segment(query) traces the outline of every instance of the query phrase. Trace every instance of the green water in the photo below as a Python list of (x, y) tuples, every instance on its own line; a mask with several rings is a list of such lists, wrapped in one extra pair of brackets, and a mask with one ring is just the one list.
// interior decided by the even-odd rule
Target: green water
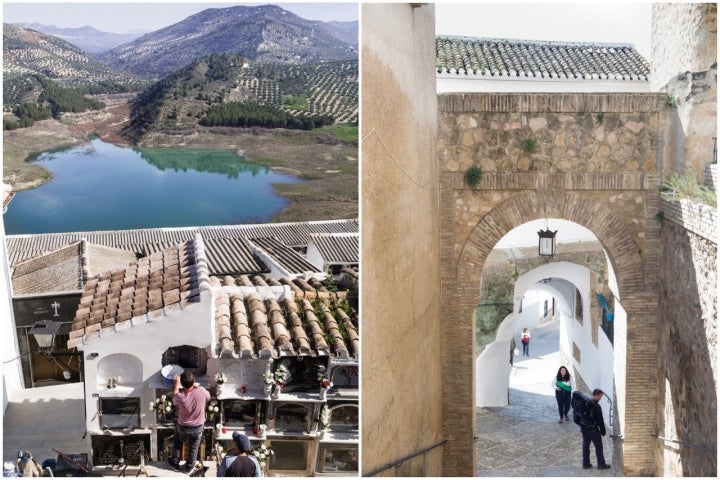
[(275, 173), (266, 167), (246, 162), (230, 151), (174, 148), (121, 148), (94, 138), (89, 144), (61, 151), (42, 153), (33, 162), (52, 172), (54, 179), (38, 188), (17, 193), (4, 216), (6, 234), (40, 233), (250, 223), (266, 222), (288, 204), (287, 200), (274, 194), (272, 183), (299, 183), (300, 179)]

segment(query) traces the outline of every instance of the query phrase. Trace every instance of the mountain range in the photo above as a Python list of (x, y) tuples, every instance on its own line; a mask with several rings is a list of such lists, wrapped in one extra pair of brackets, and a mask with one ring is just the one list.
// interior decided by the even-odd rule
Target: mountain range
[[(91, 56), (65, 39), (73, 39), (77, 44), (89, 44), (92, 38), (98, 51), (119, 39), (89, 27), (70, 29), (33, 25), (38, 30), (18, 25), (4, 24), (4, 103), (6, 107), (28, 102), (45, 103), (41, 94), (48, 84), (42, 77), (48, 77), (62, 87), (79, 87), (77, 94), (139, 92), (131, 104), (131, 125), (128, 133), (135, 139), (154, 129), (191, 129), (214, 114), (214, 125), (229, 125), (225, 108), (234, 113), (244, 101), (261, 107), (254, 107), (253, 115), (268, 115), (294, 124), (293, 128), (306, 128), (311, 124), (320, 125), (328, 121), (357, 123), (358, 107), (358, 22), (323, 22), (306, 20), (277, 6), (263, 5), (207, 9), (178, 23)], [(53, 31), (65, 38), (43, 33), (37, 30)]]
[(70, 28), (59, 27), (54, 25), (45, 25), (37, 23), (25, 23), (17, 25), (39, 32), (57, 37), (79, 48), (89, 54), (96, 54), (126, 43), (130, 42), (141, 36), (145, 32), (139, 33), (113, 33), (101, 31), (89, 26)]
[[(258, 64), (290, 64), (299, 65), (317, 62), (352, 59), (357, 59), (357, 22), (324, 22), (307, 20), (277, 6), (263, 5), (207, 9), (166, 28), (146, 34), (130, 43), (119, 46), (98, 55), (98, 59), (116, 69), (147, 77), (160, 77), (190, 63), (197, 58), (215, 53), (227, 53), (240, 54)], [(355, 37), (355, 44), (347, 42)]]
[(60, 38), (23, 27), (14, 25), (3, 24), (3, 103), (6, 105), (33, 100), (41, 85), (34, 76), (43, 75), (65, 86), (80, 86), (103, 83), (124, 84), (137, 83), (139, 79), (131, 74), (117, 71), (91, 57), (77, 47)]

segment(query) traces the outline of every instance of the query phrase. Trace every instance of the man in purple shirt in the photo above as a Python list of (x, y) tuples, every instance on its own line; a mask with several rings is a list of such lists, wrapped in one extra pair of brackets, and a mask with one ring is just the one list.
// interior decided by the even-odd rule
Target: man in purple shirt
[[(205, 410), (206, 404), (210, 399), (210, 393), (203, 387), (196, 383), (193, 374), (189, 372), (183, 372), (180, 376), (174, 375), (173, 405), (178, 409), (177, 421), (175, 426), (172, 456), (168, 460), (168, 464), (176, 471), (180, 470), (179, 460), (183, 442), (189, 442), (188, 455), (185, 466), (187, 472), (191, 472), (195, 464), (202, 436), (205, 420)], [(180, 384), (184, 389), (180, 392)]]

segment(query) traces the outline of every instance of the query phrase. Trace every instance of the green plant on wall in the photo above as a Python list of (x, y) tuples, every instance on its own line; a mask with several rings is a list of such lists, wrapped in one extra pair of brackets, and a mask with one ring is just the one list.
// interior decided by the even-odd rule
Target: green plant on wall
[(604, 117), (604, 113), (598, 113), (596, 117), (598, 123), (603, 123)]
[(667, 103), (670, 107), (677, 108), (677, 102), (676, 98), (671, 95), (668, 94)]
[(682, 176), (675, 172), (671, 173), (667, 181), (661, 185), (660, 191), (663, 198), (670, 201), (684, 199), (688, 199), (702, 203), (715, 208), (717, 207), (717, 194), (707, 187), (698, 183), (694, 169), (688, 165), (685, 170), (685, 172)]
[(536, 140), (534, 139), (525, 139), (522, 143), (522, 148), (525, 153), (529, 155), (535, 152), (536, 148)]
[(480, 183), (482, 176), (482, 171), (479, 166), (475, 165), (470, 167), (465, 171), (464, 178), (465, 182), (469, 187), (474, 188)]

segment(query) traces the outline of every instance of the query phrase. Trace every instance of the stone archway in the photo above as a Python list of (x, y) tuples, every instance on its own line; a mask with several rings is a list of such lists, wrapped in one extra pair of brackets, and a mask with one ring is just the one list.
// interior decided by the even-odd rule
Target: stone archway
[[(615, 372), (616, 422), (623, 437), (617, 444), (614, 458), (621, 463), (624, 475), (653, 475), (655, 454), (649, 437), (655, 434), (657, 283), (659, 225), (654, 217), (657, 212), (661, 166), (661, 96), (644, 94), (593, 95), (497, 94), (454, 94), (440, 96), (439, 135), (441, 179), (441, 212), (442, 368), (454, 380), (446, 384), (443, 395), (444, 433), (446, 440), (444, 475), (469, 476), (474, 474), (475, 389), (473, 309), (479, 298), (484, 262), (502, 236), (519, 225), (542, 217), (570, 220), (591, 230), (603, 245), (616, 278), (618, 295), (627, 314), (627, 329), (615, 328)], [(489, 170), (477, 187), (468, 187), (463, 180), (463, 167), (486, 161)], [(530, 155), (519, 146), (529, 137), (536, 137), (541, 151)], [(557, 163), (555, 157), (562, 154), (570, 156)], [(588, 157), (577, 158), (576, 147)], [(609, 151), (618, 154), (610, 160), (605, 156)], [(642, 166), (636, 161), (635, 157), (644, 159)]]

